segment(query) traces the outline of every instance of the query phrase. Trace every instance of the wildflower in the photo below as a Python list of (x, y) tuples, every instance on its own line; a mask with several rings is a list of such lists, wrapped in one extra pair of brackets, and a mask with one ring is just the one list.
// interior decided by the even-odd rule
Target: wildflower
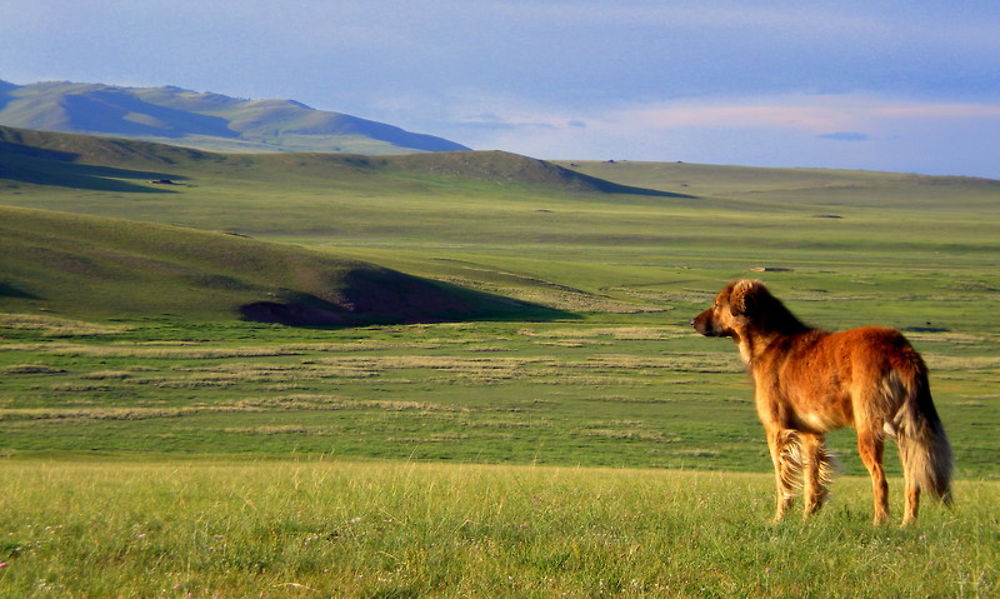
[(5, 562), (0, 562), (0, 569), (6, 568), (8, 564)]
[(773, 573), (771, 572), (774, 570), (770, 567), (765, 567), (764, 569), (764, 573), (767, 574)]

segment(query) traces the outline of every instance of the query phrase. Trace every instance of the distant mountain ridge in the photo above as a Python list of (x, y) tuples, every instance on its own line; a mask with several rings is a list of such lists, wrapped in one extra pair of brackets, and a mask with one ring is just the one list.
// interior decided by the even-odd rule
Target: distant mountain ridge
[(341, 113), (317, 110), (294, 100), (274, 99), (255, 100), (235, 98), (210, 92), (198, 92), (173, 86), (138, 88), (100, 84), (65, 82), (47, 82), (19, 85), (0, 80), (0, 124), (29, 129), (130, 137), (218, 151), (331, 151), (378, 155), (444, 151), (469, 150), (465, 146), (439, 137), (407, 131), (398, 127)]

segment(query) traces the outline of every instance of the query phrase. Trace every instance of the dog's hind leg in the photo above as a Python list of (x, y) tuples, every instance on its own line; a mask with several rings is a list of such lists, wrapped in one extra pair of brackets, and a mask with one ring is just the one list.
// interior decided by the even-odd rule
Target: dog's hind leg
[(905, 511), (902, 523), (904, 526), (917, 518), (921, 490), (919, 486), (913, 481), (912, 477), (909, 473), (905, 473), (905, 495), (906, 499), (905, 504)]
[(872, 431), (858, 430), (858, 446), (860, 457), (870, 474), (872, 481), (874, 516), (873, 520), (875, 524), (883, 524), (889, 520), (888, 494), (888, 487), (883, 468), (882, 462), (884, 442), (880, 434)]
[(829, 493), (827, 486), (830, 480), (833, 466), (832, 457), (826, 449), (823, 434), (799, 433), (801, 444), (803, 479), (804, 511), (803, 515), (804, 519), (817, 512), (821, 508)]

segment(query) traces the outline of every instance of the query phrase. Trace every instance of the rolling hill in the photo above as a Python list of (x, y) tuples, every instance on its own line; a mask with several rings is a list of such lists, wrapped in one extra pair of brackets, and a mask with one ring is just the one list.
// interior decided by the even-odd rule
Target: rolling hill
[(258, 100), (241, 99), (213, 93), (202, 93), (171, 86), (152, 88), (134, 88), (100, 84), (61, 82), (36, 83), (22, 86), (0, 81), (0, 124), (42, 130), (124, 136), (206, 149), (249, 152), (306, 151), (352, 152), (366, 154), (402, 154), (416, 152), (468, 150), (465, 146), (434, 136), (406, 131), (394, 126), (341, 113), (317, 110), (293, 100), (272, 99)]
[[(43, 211), (3, 208), (3, 263), (0, 269), (0, 306), (10, 310), (42, 308), (75, 314), (151, 314), (166, 312), (220, 318), (240, 312), (247, 318), (291, 324), (346, 324), (371, 321), (420, 321), (505, 317), (512, 314), (545, 318), (562, 312), (425, 280), (353, 260), (349, 268), (335, 255), (322, 258), (296, 247), (263, 243), (247, 238), (244, 232), (259, 233), (258, 228), (325, 230), (359, 218), (378, 227), (376, 215), (356, 215), (346, 208), (331, 216), (329, 206), (339, 196), (377, 193), (389, 200), (381, 214), (387, 219), (415, 197), (472, 192), (483, 194), (556, 193), (617, 197), (609, 194), (648, 194), (654, 198), (672, 194), (618, 185), (539, 160), (502, 152), (448, 152), (381, 157), (324, 153), (229, 155), (135, 140), (0, 127), (0, 202)], [(315, 201), (306, 206), (281, 206), (288, 189), (318, 191)], [(113, 235), (125, 235), (122, 248), (106, 246)], [(106, 222), (64, 213), (81, 213), (115, 218)], [(162, 228), (136, 220), (185, 225)], [(219, 235), (219, 228), (239, 235)], [(163, 242), (137, 247), (157, 238)], [(190, 252), (201, 256), (194, 264)]]
[(227, 319), (240, 315), (249, 320), (295, 325), (332, 326), (384, 322), (430, 322), (473, 319), (540, 318), (557, 315), (556, 311), (412, 276), (361, 261), (342, 258), (294, 246), (262, 242), (238, 236), (123, 220), (0, 206), (0, 305), (4, 311), (35, 311), (39, 309), (81, 316), (141, 316), (167, 313), (187, 319)]
[(362, 178), (367, 186), (373, 184), (372, 177), (378, 177), (385, 192), (402, 185), (413, 188), (424, 188), (436, 182), (472, 181), (493, 186), (536, 186), (571, 191), (675, 197), (691, 197), (663, 190), (648, 189), (614, 183), (541, 160), (501, 151), (457, 151), (388, 156), (323, 153), (265, 154), (223, 154), (152, 142), (16, 128), (0, 125), (0, 179), (52, 186), (102, 189), (139, 190), (115, 179), (184, 179), (205, 171), (238, 179), (256, 178), (319, 179), (332, 186)]

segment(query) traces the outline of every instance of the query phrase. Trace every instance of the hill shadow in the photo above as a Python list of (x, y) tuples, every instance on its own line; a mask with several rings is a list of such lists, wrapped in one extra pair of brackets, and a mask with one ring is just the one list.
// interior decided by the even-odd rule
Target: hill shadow
[(8, 281), (0, 281), (0, 297), (7, 297), (23, 299), (41, 299), (39, 296), (23, 290), (14, 284)]
[(680, 199), (695, 199), (697, 196), (686, 194), (625, 185), (614, 183), (610, 181), (577, 173), (580, 176), (590, 179), (589, 184), (599, 191), (612, 194), (635, 195), (654, 197), (662, 197)]
[(74, 162), (80, 156), (74, 153), (5, 142), (0, 142), (0, 157), (4, 158), (0, 166), (0, 178), (24, 183), (91, 190), (138, 193), (175, 193), (171, 190), (140, 185), (116, 179), (125, 179), (153, 181), (165, 180), (178, 181), (187, 180), (186, 176), (156, 171), (134, 170), (114, 167), (82, 164)]
[[(179, 138), (189, 134), (195, 134), (235, 139), (239, 135), (229, 128), (229, 121), (224, 118), (175, 109), (143, 101), (124, 90), (109, 89), (82, 95), (65, 95), (61, 101), (70, 113), (73, 127), (79, 131), (94, 131), (106, 134), (129, 135), (153, 135), (171, 138)], [(137, 114), (144, 120), (133, 120)]]
[(282, 301), (264, 301), (245, 304), (238, 309), (244, 320), (281, 324), (294, 327), (333, 328), (385, 324), (421, 324), (447, 322), (499, 321), (542, 321), (580, 319), (580, 315), (570, 312), (396, 272), (384, 270), (357, 270), (345, 276), (346, 287), (336, 302), (309, 293), (293, 292), (285, 294)]
[(613, 182), (609, 180), (582, 173), (553, 163), (553, 165), (561, 174), (565, 178), (574, 180), (600, 192), (612, 194), (635, 195), (681, 199), (695, 199), (699, 196), (680, 193), (626, 185)]

